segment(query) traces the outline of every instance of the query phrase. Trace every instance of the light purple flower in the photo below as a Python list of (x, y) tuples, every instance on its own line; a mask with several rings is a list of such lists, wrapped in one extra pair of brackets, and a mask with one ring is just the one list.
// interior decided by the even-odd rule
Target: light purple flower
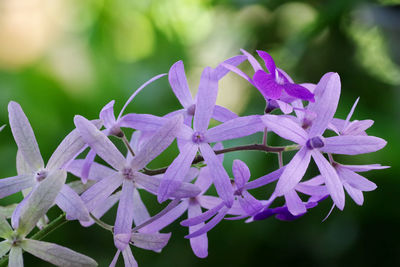
[[(61, 143), (57, 148), (51, 157), (46, 167), (45, 166), (36, 141), (35, 136), (27, 118), (19, 104), (15, 102), (10, 102), (8, 106), (10, 123), (11, 129), (18, 147), (17, 164), (18, 175), (13, 177), (0, 179), (0, 198), (19, 192), (23, 189), (26, 196), (32, 187), (34, 189), (51, 174), (59, 170), (63, 167), (82, 149), (85, 144), (76, 130), (72, 131)], [(89, 214), (80, 197), (67, 185), (63, 185), (56, 198), (55, 202), (61, 209), (65, 211), (69, 219), (89, 220)], [(13, 226), (17, 227), (18, 224), (20, 211), (26, 201), (22, 201), (15, 210), (12, 218)]]
[(158, 194), (158, 200), (161, 202), (167, 199), (180, 185), (190, 167), (193, 160), (199, 150), (204, 158), (207, 165), (210, 166), (212, 179), (218, 193), (228, 207), (231, 207), (233, 202), (233, 191), (229, 177), (220, 161), (217, 158), (209, 143), (218, 142), (226, 140), (238, 138), (262, 131), (264, 127), (258, 116), (239, 117), (228, 121), (211, 129), (208, 129), (209, 122), (212, 116), (218, 91), (218, 84), (216, 72), (209, 67), (203, 70), (200, 82), (192, 129), (184, 124), (178, 138), (184, 140), (184, 145), (180, 148), (181, 152), (168, 168), (163, 178)]
[[(170, 119), (148, 140), (131, 160), (125, 158), (105, 135), (95, 127), (86, 119), (80, 116), (76, 116), (74, 120), (76, 126), (82, 137), (85, 141), (96, 153), (116, 170), (113, 174), (99, 181), (82, 194), (82, 198), (90, 212), (104, 203), (107, 199), (118, 187), (122, 185), (122, 190), (120, 198), (114, 230), (114, 241), (117, 248), (122, 251), (126, 248), (129, 242), (129, 238), (123, 239), (122, 237), (130, 232), (134, 216), (134, 197), (135, 189), (139, 186), (151, 192), (157, 192), (160, 182), (159, 178), (146, 175), (139, 171), (168, 147), (175, 138), (183, 119), (181, 116), (175, 116)], [(181, 198), (196, 195), (200, 192), (197, 187), (191, 184), (183, 184), (181, 188), (175, 192), (175, 197)]]
[(332, 119), (337, 107), (340, 93), (340, 77), (335, 73), (327, 73), (317, 85), (316, 91), (321, 90), (324, 92), (318, 97), (316, 94), (316, 102), (309, 105), (308, 109), (317, 115), (308, 131), (305, 130), (292, 120), (283, 116), (269, 115), (264, 115), (262, 118), (264, 125), (280, 136), (299, 144), (300, 149), (293, 158), (286, 166), (277, 184), (275, 192), (278, 196), (283, 195), (288, 192), (296, 186), (302, 178), (312, 157), (317, 165), (324, 179), (328, 190), (334, 202), (339, 209), (344, 209), (344, 195), (343, 186), (335, 170), (322, 154), (323, 153), (354, 155), (373, 152), (383, 148), (386, 144), (385, 140), (371, 136), (337, 136), (325, 138), (322, 136)]

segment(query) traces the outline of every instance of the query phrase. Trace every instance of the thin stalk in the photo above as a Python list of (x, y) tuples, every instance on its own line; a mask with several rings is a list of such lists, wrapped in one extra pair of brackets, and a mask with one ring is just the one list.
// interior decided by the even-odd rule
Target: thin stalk
[(93, 219), (95, 223), (104, 229), (109, 231), (113, 232), (113, 226), (106, 223), (102, 221), (96, 217), (92, 214), (90, 212), (90, 217)]
[(125, 133), (121, 138), (123, 141), (125, 145), (133, 157), (135, 156), (135, 154), (131, 146), (130, 145), (130, 144), (125, 135)]

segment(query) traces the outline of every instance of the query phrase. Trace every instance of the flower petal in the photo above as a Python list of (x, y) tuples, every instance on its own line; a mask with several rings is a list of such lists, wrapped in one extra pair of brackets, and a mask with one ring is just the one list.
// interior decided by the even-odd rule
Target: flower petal
[(361, 165), (348, 165), (340, 164), (341, 167), (349, 169), (355, 172), (366, 172), (366, 171), (382, 169), (390, 168), (390, 166), (382, 166), (381, 164), (377, 164)]
[(125, 267), (138, 267), (138, 265), (133, 255), (130, 247), (128, 245), (122, 252), (123, 257), (124, 261)]
[(87, 209), (79, 195), (68, 186), (67, 185), (63, 185), (60, 191), (55, 200), (55, 202), (66, 214), (68, 218), (74, 220), (76, 219), (82, 221), (89, 221), (90, 217)]
[[(133, 200), (134, 202), (133, 196), (135, 187), (132, 181), (125, 179), (122, 185), (122, 192), (120, 197), (114, 229), (114, 235), (123, 234), (129, 234), (131, 231), (133, 219), (133, 211), (132, 206), (134, 205)], [(115, 246), (121, 251), (125, 249), (130, 243), (122, 244), (118, 242), (115, 242)]]
[(9, 117), (10, 125), (14, 138), (17, 144), (18, 148), (21, 152), (26, 162), (33, 168), (38, 170), (44, 167), (44, 163), (33, 131), (29, 122), (21, 107), (18, 103), (11, 101), (8, 106)]
[(0, 258), (1, 258), (11, 249), (11, 245), (8, 240), (4, 240), (0, 242)]
[(259, 50), (257, 50), (258, 55), (263, 59), (266, 67), (271, 74), (275, 75), (276, 66), (274, 61), (272, 57), (267, 52)]
[[(116, 204), (120, 198), (121, 192), (122, 191), (120, 191), (113, 194), (107, 198), (104, 202), (99, 205), (97, 205), (97, 207), (91, 211), (91, 213), (94, 217), (99, 219)], [(80, 221), (80, 224), (84, 227), (88, 227), (94, 224), (95, 222), (91, 217), (89, 221)]]
[(238, 202), (239, 200), (240, 205), (244, 211), (245, 211), (248, 216), (252, 216), (259, 212), (260, 212), (263, 207), (263, 206), (260, 201), (253, 197), (249, 192), (245, 191), (241, 193), (243, 197), (238, 197)]
[(85, 204), (89, 212), (96, 208), (96, 207), (104, 202), (123, 182), (123, 178), (119, 172), (115, 172), (113, 175), (106, 177), (95, 184), (82, 194), (81, 197)]
[(83, 139), (96, 153), (98, 155), (115, 169), (120, 170), (124, 168), (126, 163), (125, 159), (120, 152), (110, 140), (89, 121), (85, 118), (81, 116), (75, 115), (74, 122)]
[(6, 219), (3, 215), (0, 215), (0, 237), (5, 238), (3, 239), (8, 239), (8, 238), (13, 232), (13, 230)]
[(370, 181), (364, 177), (346, 168), (342, 168), (340, 165), (336, 167), (337, 172), (340, 178), (352, 187), (359, 190), (364, 191), (372, 191), (376, 189), (377, 188), (376, 184)]
[(283, 85), (283, 88), (289, 96), (312, 102), (315, 102), (314, 95), (308, 90), (302, 86), (297, 84), (287, 83)]
[(332, 137), (325, 138), (324, 142), (325, 144), (320, 150), (327, 153), (341, 154), (350, 155), (355, 155), (373, 152), (377, 151), (383, 148), (387, 143), (386, 141), (380, 138), (372, 136), (336, 136)]
[(255, 72), (259, 70), (263, 70), (263, 69), (257, 60), (249, 53), (243, 49), (240, 49), (240, 50), (247, 58), (247, 59), (253, 68)]
[(336, 171), (333, 167), (319, 151), (313, 150), (312, 153), (313, 158), (318, 167), (319, 170), (322, 176), (325, 180), (325, 183), (329, 193), (336, 206), (341, 210), (343, 210), (345, 202), (345, 198), (343, 186)]
[(226, 69), (230, 70), (230, 71), (235, 73), (246, 80), (251, 84), (254, 86), (255, 86), (252, 79), (246, 74), (242, 71), (236, 67), (232, 65), (223, 63), (221, 63), (221, 66), (225, 67)]
[(235, 183), (238, 189), (242, 189), (248, 181), (249, 180), (251, 175), (248, 166), (242, 161), (237, 159), (233, 161), (232, 171), (235, 179)]
[(250, 115), (252, 116), (240, 117), (236, 118), (223, 123), (215, 127), (208, 130), (205, 135), (207, 142), (217, 142), (222, 141), (239, 138), (253, 134), (257, 132), (263, 131), (265, 127), (262, 122), (259, 115)]
[(3, 198), (12, 194), (19, 192), (24, 189), (31, 187), (34, 185), (34, 179), (33, 175), (27, 174), (23, 174), (25, 175), (20, 175), (12, 177), (0, 179), (0, 198)]
[(132, 242), (134, 246), (144, 249), (149, 250), (160, 250), (164, 248), (167, 244), (171, 236), (171, 233), (133, 233), (132, 232), (130, 241)]
[(238, 115), (226, 108), (218, 105), (217, 104), (214, 108), (212, 118), (216, 120), (221, 122), (225, 122), (233, 119), (238, 118)]
[(195, 131), (204, 132), (207, 130), (215, 105), (218, 92), (218, 81), (216, 75), (210, 67), (208, 67), (203, 70), (201, 77), (198, 91), (197, 95), (197, 99), (196, 108), (194, 116), (193, 125)]
[(255, 73), (253, 77), (253, 81), (258, 90), (259, 90), (266, 99), (273, 99), (275, 100), (280, 98), (282, 93), (283, 87), (277, 83), (276, 82), (271, 74), (267, 74), (267, 73), (261, 70), (260, 70)]
[(283, 101), (276, 99), (278, 100), (275, 100), (279, 107), (284, 114), (289, 114), (293, 111), (293, 107), (289, 104)]
[(168, 75), (168, 79), (172, 89), (174, 93), (183, 107), (187, 108), (193, 104), (193, 99), (191, 94), (189, 88), (184, 68), (184, 65), (182, 61), (177, 61), (170, 69)]
[(284, 116), (272, 115), (269, 114), (261, 116), (261, 119), (266, 127), (283, 138), (294, 142), (301, 145), (304, 145), (308, 138), (308, 135), (303, 128), (289, 118), (283, 117)]
[(285, 168), (281, 168), (277, 170), (270, 173), (266, 175), (249, 182), (243, 187), (247, 190), (257, 188), (278, 180), (280, 176), (281, 176), (284, 169)]
[(9, 262), (8, 266), (11, 267), (22, 267), (24, 266), (23, 261), (22, 253), (22, 249), (19, 247), (12, 246), (9, 255)]
[[(208, 241), (207, 234), (204, 234), (197, 237), (193, 238), (190, 239), (190, 244), (195, 255), (200, 258), (204, 258), (208, 256)], [(195, 217), (203, 213), (202, 212), (200, 205), (197, 203), (192, 202), (189, 204), (188, 211), (188, 217), (191, 218)], [(200, 223), (200, 224), (192, 226), (189, 226), (189, 234), (193, 233), (198, 230), (202, 228), (204, 225), (204, 223)]]
[(53, 205), (56, 198), (65, 182), (67, 176), (66, 171), (53, 171), (49, 173), (47, 177), (36, 186), (31, 192), (25, 204), (21, 207), (19, 219), (18, 224), (18, 232), (23, 235), (29, 233), (34, 227), (41, 217), (43, 217), (51, 206)]
[(309, 111), (313, 112), (318, 115), (314, 120), (309, 131), (309, 135), (312, 136), (322, 135), (325, 130), (335, 114), (339, 99), (341, 87), (340, 78), (337, 73), (328, 73), (323, 76), (317, 86), (315, 90), (315, 103), (309, 104), (308, 109)]
[(146, 165), (160, 154), (172, 143), (180, 129), (183, 124), (183, 115), (178, 115), (169, 119), (168, 119), (164, 125), (148, 139), (146, 141), (141, 147), (141, 148), (136, 154), (133, 158), (130, 164), (135, 170), (139, 170), (146, 166)]
[(284, 171), (279, 179), (276, 187), (275, 192), (278, 196), (282, 195), (288, 192), (296, 186), (300, 181), (303, 177), (308, 167), (310, 161), (311, 155), (311, 151), (305, 147), (302, 147), (295, 155), (289, 163), (285, 167)]
[(142, 224), (142, 223), (150, 218), (150, 215), (140, 196), (139, 192), (135, 187), (133, 194), (133, 206), (131, 207), (133, 210), (133, 219), (134, 223), (136, 226)]
[(218, 194), (224, 202), (227, 207), (231, 207), (234, 199), (233, 194), (233, 188), (231, 184), (231, 181), (222, 164), (215, 154), (211, 147), (205, 143), (201, 143), (199, 147), (202, 155), (204, 158), (207, 165), (210, 169), (210, 173), (211, 175)]
[(84, 255), (62, 246), (55, 244), (36, 240), (26, 239), (21, 243), (21, 247), (26, 251), (35, 256), (43, 260), (51, 263), (57, 266), (97, 266), (97, 262), (89, 257)]
[(167, 169), (162, 179), (160, 186), (158, 190), (158, 200), (160, 203), (164, 201), (169, 198), (171, 194), (181, 186), (183, 181), (191, 166), (192, 162), (195, 157), (199, 147), (195, 144), (187, 142), (181, 151), (181, 152), (175, 159)]
[[(112, 169), (108, 167), (95, 162), (93, 162), (91, 166), (89, 171), (88, 178), (90, 180), (97, 181), (102, 180), (102, 179), (112, 175), (115, 174), (115, 170)], [(87, 161), (82, 159), (78, 159), (73, 161), (66, 167), (66, 171), (67, 171), (80, 178), (82, 174), (82, 170), (86, 162)]]
[(124, 116), (120, 119), (119, 124), (121, 127), (125, 127), (134, 129), (142, 131), (145, 131), (154, 132), (158, 130), (167, 122), (167, 118), (159, 117), (154, 115), (146, 114), (138, 114), (132, 113)]
[(187, 238), (189, 238), (188, 239), (200, 236), (206, 233), (216, 226), (225, 216), (229, 209), (227, 206), (225, 206), (218, 212), (219, 213), (201, 228), (198, 230), (184, 237)]
[(212, 217), (217, 213), (223, 208), (224, 208), (224, 204), (222, 201), (220, 204), (210, 209), (203, 213), (199, 214), (198, 215), (194, 217), (190, 217), (187, 219), (180, 222), (181, 225), (184, 226), (192, 226), (197, 225), (206, 221)]
[(228, 64), (233, 66), (237, 66), (247, 59), (247, 57), (242, 55), (238, 55), (230, 58), (224, 61), (215, 68), (214, 72), (218, 80), (222, 79), (229, 71), (229, 70), (225, 68), (222, 64)]
[(113, 100), (103, 107), (100, 113), (100, 116), (99, 116), (103, 123), (106, 128), (109, 129), (113, 127), (116, 123), (116, 119), (114, 113), (114, 105), (115, 101)]
[(292, 190), (290, 190), (286, 193), (284, 195), (286, 203), (286, 205), (290, 213), (295, 216), (306, 213), (307, 210), (306, 207), (294, 189)]
[(357, 204), (361, 206), (363, 204), (364, 200), (363, 194), (362, 191), (355, 188), (346, 183), (343, 184), (345, 189), (350, 196), (355, 202)]

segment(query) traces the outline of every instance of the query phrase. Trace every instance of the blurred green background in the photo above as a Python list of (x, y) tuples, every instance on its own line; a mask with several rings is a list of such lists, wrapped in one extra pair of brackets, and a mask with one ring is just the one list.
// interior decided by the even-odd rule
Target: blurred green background
[[(388, 144), (383, 150), (369, 155), (337, 158), (342, 163), (379, 163), (393, 167), (385, 170), (369, 172), (365, 175), (378, 185), (378, 189), (365, 194), (365, 204), (360, 208), (347, 195), (345, 211), (335, 210), (326, 222), (321, 222), (328, 212), (332, 203), (329, 199), (295, 222), (283, 222), (271, 219), (250, 224), (224, 221), (209, 233), (209, 258), (197, 259), (191, 251), (188, 240), (182, 239), (187, 230), (176, 223), (165, 230), (174, 232), (170, 242), (161, 254), (133, 248), (133, 252), (140, 266), (287, 266), (293, 264), (304, 266), (400, 266), (400, 245), (399, 238), (400, 164), (396, 150), (400, 152), (400, 1), (392, 0), (369, 1), (335, 0), (318, 1), (250, 0), (155, 0), (151, 1), (105, 0), (1, 0), (0, 5), (0, 125), (8, 123), (7, 105), (10, 100), (19, 102), (30, 120), (45, 160), (47, 160), (64, 136), (73, 129), (73, 115), (78, 114), (95, 119), (102, 107), (115, 98), (117, 112), (133, 91), (152, 76), (167, 72), (174, 62), (183, 59), (191, 88), (195, 93), (202, 68), (209, 66), (215, 67), (221, 61), (238, 53), (243, 48), (254, 54), (256, 49), (266, 50), (273, 55), (278, 66), (285, 70), (298, 82), (317, 82), (325, 72), (334, 71), (340, 74), (342, 81), (342, 95), (336, 116), (344, 119), (357, 97), (362, 98), (352, 119), (373, 119), (376, 123), (367, 133), (387, 139)], [(95, 225), (85, 230), (75, 222), (70, 222), (45, 239), (66, 246), (95, 258), (101, 266), (108, 266), (115, 252), (112, 235)], [(242, 115), (263, 113), (264, 100), (257, 91), (235, 75), (229, 74), (221, 83), (218, 103)], [(128, 111), (161, 115), (178, 108), (179, 104), (169, 87), (167, 79), (163, 78), (147, 88), (129, 106)], [(229, 171), (233, 159), (240, 158), (248, 164), (254, 179), (277, 167), (275, 156), (256, 152), (236, 152), (225, 156), (225, 164)], [(16, 147), (8, 126), (0, 135), (0, 177), (15, 176)], [(162, 166), (170, 162), (177, 149), (169, 149), (153, 166)], [(25, 266), (49, 266), (34, 257), (24, 254)], [(227, 143), (227, 146), (254, 142), (260, 139), (260, 134), (246, 139)], [(15, 195), (0, 201), (3, 205), (21, 200), (21, 195)], [(154, 197), (145, 195), (153, 215), (157, 207)], [(115, 208), (104, 219), (111, 224), (115, 217)], [(50, 211), (50, 217), (56, 216), (59, 211), (55, 208)], [(271, 135), (271, 141), (279, 145), (279, 140)], [(250, 70), (247, 62), (240, 68)]]

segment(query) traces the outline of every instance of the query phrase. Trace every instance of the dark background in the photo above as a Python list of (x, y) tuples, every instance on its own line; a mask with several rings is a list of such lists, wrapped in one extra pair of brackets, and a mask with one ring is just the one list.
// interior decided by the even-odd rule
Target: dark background
[[(221, 223), (209, 233), (209, 258), (199, 259), (194, 256), (187, 240), (183, 238), (187, 230), (176, 223), (164, 230), (174, 232), (170, 242), (161, 254), (133, 248), (133, 252), (140, 266), (331, 266), (400, 266), (399, 222), (400, 164), (398, 160), (400, 124), (399, 92), (400, 78), (400, 6), (396, 0), (366, 1), (337, 0), (323, 1), (254, 1), (250, 0), (220, 1), (193, 0), (115, 1), (100, 0), (78, 1), (2, 0), (0, 4), (0, 125), (7, 124), (7, 105), (10, 100), (19, 102), (30, 120), (43, 155), (45, 162), (65, 135), (73, 129), (73, 115), (78, 114), (95, 119), (102, 107), (115, 98), (117, 112), (135, 89), (152, 76), (167, 72), (170, 66), (178, 60), (183, 59), (191, 88), (195, 93), (202, 68), (216, 65), (223, 60), (239, 53), (241, 47), (254, 54), (257, 48), (272, 53), (278, 66), (287, 71), (296, 82), (317, 82), (325, 72), (334, 71), (340, 73), (342, 84), (342, 94), (336, 117), (344, 118), (359, 95), (361, 100), (352, 119), (373, 119), (376, 123), (367, 133), (387, 139), (388, 145), (382, 150), (372, 154), (353, 157), (337, 157), (339, 162), (362, 164), (377, 163), (393, 166), (389, 169), (369, 172), (365, 175), (379, 186), (375, 191), (365, 193), (365, 204), (359, 208), (347, 195), (345, 211), (335, 210), (326, 222), (321, 222), (328, 212), (332, 203), (329, 199), (295, 222), (283, 222), (271, 219), (250, 224), (226, 221)], [(111, 263), (115, 250), (111, 234), (96, 226), (86, 229), (72, 221), (44, 239), (69, 247), (96, 259), (101, 267)], [(218, 102), (241, 115), (262, 114), (265, 101), (258, 92), (234, 74), (229, 74), (221, 83)], [(162, 115), (180, 107), (164, 77), (143, 91), (129, 107), (127, 111)], [(256, 152), (236, 152), (225, 156), (226, 167), (230, 171), (232, 159), (240, 158), (249, 165), (254, 179), (277, 167), (275, 156)], [(0, 177), (14, 176), (16, 148), (10, 130), (7, 126), (0, 134)], [(171, 149), (154, 162), (153, 166), (163, 166), (170, 163), (177, 150)], [(48, 266), (43, 262), (24, 253), (25, 266)], [(262, 136), (256, 135), (243, 140), (227, 143), (227, 146), (258, 141)], [(158, 208), (154, 197), (144, 196), (153, 215)], [(19, 201), (22, 195), (17, 194), (0, 201), (4, 205)], [(105, 217), (105, 221), (113, 224), (116, 208)], [(55, 208), (50, 211), (50, 217), (56, 217), (59, 211)], [(270, 141), (279, 145), (279, 139), (271, 135)], [(250, 71), (250, 66), (246, 63), (240, 68)]]

